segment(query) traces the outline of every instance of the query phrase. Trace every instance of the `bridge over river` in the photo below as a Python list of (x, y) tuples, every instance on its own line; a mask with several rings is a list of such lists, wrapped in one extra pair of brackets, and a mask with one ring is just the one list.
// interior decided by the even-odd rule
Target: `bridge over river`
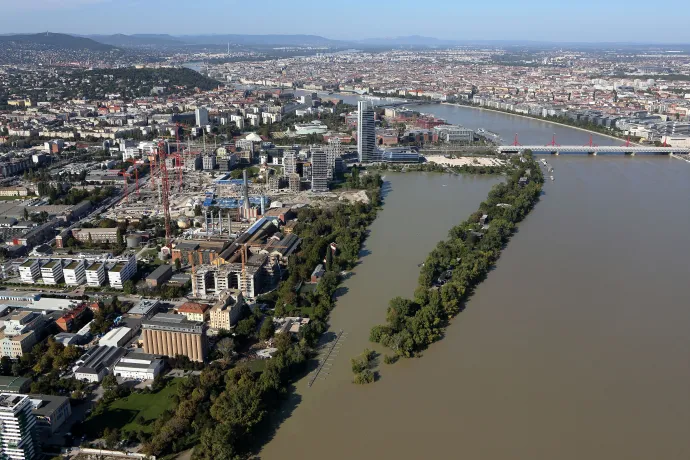
[(499, 153), (513, 153), (522, 152), (529, 150), (536, 154), (591, 154), (595, 155), (600, 154), (626, 154), (630, 155), (641, 154), (686, 154), (690, 153), (690, 148), (655, 146), (639, 146), (635, 145), (625, 146), (593, 146), (587, 145), (583, 146), (569, 145), (503, 145), (496, 147)]

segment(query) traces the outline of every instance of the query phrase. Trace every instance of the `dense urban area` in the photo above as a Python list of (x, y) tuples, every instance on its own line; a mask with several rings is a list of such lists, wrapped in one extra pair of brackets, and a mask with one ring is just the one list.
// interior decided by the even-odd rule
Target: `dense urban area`
[[(459, 104), (537, 117), (620, 138), (629, 145), (690, 148), (690, 54), (670, 48), (568, 49), (550, 48), (454, 46), (445, 49), (339, 49), (332, 42), (287, 45), (204, 44), (200, 37), (192, 47), (170, 37), (73, 37), (59, 34), (3, 36), (0, 50), (0, 415), (2, 419), (2, 456), (14, 459), (88, 455), (170, 458), (193, 448), (194, 459), (243, 459), (258, 451), (271, 427), (268, 415), (286, 399), (291, 382), (309, 374), (323, 349), (329, 314), (336, 303), (340, 281), (347, 279), (359, 258), (367, 230), (382, 205), (381, 189), (386, 171), (435, 171), (454, 174), (500, 174), (502, 180), (474, 215), (451, 230), (423, 265), (415, 298), (391, 300), (386, 324), (371, 330), (371, 340), (392, 349), (385, 362), (415, 355), (440, 338), (447, 322), (461, 310), (461, 304), (486, 275), (520, 222), (538, 201), (544, 179), (551, 171), (520, 148), (517, 139), (502, 139), (494, 132), (460, 126), (418, 110), (419, 103)], [(355, 384), (375, 380), (370, 349), (352, 360)], [(345, 95), (361, 96), (356, 106), (343, 102)], [(515, 152), (496, 148), (514, 142)]]

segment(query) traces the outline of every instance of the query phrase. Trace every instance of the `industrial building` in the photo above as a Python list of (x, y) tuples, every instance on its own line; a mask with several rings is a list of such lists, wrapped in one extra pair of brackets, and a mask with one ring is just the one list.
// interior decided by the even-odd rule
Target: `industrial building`
[(226, 240), (221, 241), (211, 240), (183, 240), (175, 244), (172, 250), (172, 261), (180, 260), (182, 264), (194, 265), (212, 264), (229, 244)]
[(99, 346), (112, 347), (123, 347), (129, 342), (132, 337), (134, 332), (131, 328), (127, 327), (117, 327), (112, 329), (103, 336), (98, 342)]
[(206, 326), (202, 323), (190, 321), (181, 315), (158, 313), (150, 319), (142, 321), (142, 334), (141, 339), (144, 345), (144, 351), (149, 354), (169, 356), (173, 357), (179, 355), (187, 356), (191, 361), (203, 362), (206, 356), (207, 348)]
[(32, 406), (29, 396), (22, 394), (1, 393), (0, 398), (0, 439), (2, 443), (0, 447), (0, 458), (5, 458), (11, 460), (32, 460), (39, 457), (38, 448), (38, 434), (36, 428), (36, 418), (32, 412)]
[(116, 377), (120, 377), (125, 379), (146, 380), (153, 380), (160, 374), (164, 367), (164, 361), (155, 355), (144, 353), (130, 352), (120, 359), (113, 369), (113, 373)]
[(76, 362), (76, 367), (74, 370), (74, 378), (94, 383), (100, 382), (104, 377), (110, 373), (110, 368), (126, 353), (123, 348), (107, 346), (98, 346), (90, 349)]
[(4, 376), (0, 376), (0, 393), (26, 393), (29, 389), (32, 383), (30, 379), (22, 377)]
[(146, 283), (150, 288), (155, 288), (160, 286), (171, 278), (172, 274), (172, 265), (162, 264), (146, 277)]

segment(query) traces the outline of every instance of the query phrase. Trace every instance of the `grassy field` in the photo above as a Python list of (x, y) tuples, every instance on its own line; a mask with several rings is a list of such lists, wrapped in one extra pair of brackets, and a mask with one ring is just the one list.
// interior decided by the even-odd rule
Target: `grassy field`
[[(133, 393), (128, 397), (115, 401), (109, 405), (103, 413), (93, 416), (84, 423), (85, 430), (92, 436), (99, 436), (106, 427), (117, 428), (122, 431), (133, 431), (142, 429), (150, 433), (151, 427), (149, 423), (158, 417), (167, 409), (172, 408), (173, 404), (171, 396), (175, 394), (178, 385), (181, 379), (172, 379), (165, 388), (156, 393), (145, 394)], [(136, 421), (140, 415), (144, 418), (145, 422), (142, 426)]]

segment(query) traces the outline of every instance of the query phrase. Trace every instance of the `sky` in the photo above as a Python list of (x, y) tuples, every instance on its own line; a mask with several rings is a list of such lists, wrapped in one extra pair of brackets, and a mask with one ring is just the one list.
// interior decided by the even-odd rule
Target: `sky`
[(317, 0), (164, 0), (0, 0), (0, 33), (29, 33), (46, 31), (77, 34), (150, 33), (168, 33), (172, 35), (215, 34), (313, 34), (335, 39), (356, 39), (420, 35), (444, 39), (471, 40), (526, 40), (564, 42), (690, 43), (690, 2), (686, 0), (669, 0), (659, 3), (637, 0), (502, 0), (481, 1), (437, 0), (430, 2), (406, 0), (351, 0), (341, 1)]

